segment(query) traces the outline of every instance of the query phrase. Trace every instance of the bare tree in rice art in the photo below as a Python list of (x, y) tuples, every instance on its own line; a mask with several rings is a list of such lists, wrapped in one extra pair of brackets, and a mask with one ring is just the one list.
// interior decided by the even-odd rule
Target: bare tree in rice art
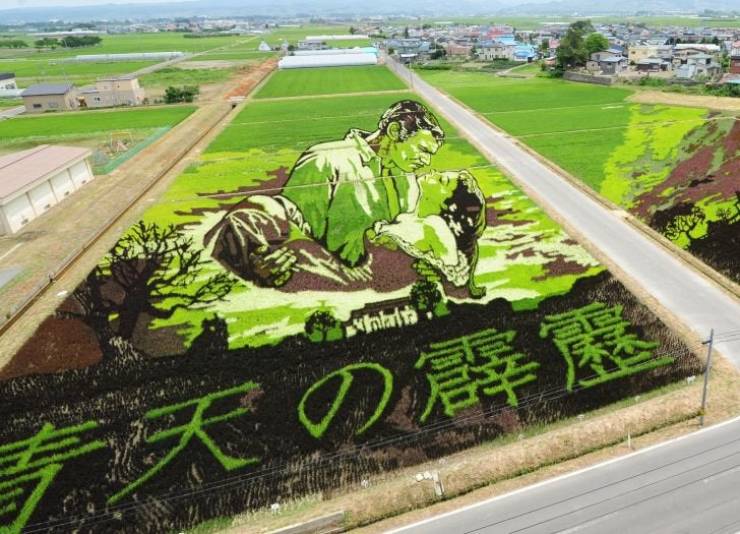
[(203, 265), (207, 262), (202, 258), (203, 250), (195, 245), (194, 241), (173, 225), (162, 227), (140, 221), (127, 234), (120, 238), (110, 252), (73, 293), (77, 309), (58, 312), (61, 317), (80, 319), (94, 330), (103, 349), (107, 348), (112, 337), (118, 336), (127, 340), (131, 339), (139, 319), (145, 314), (151, 318), (168, 319), (178, 310), (199, 308), (223, 300), (231, 291), (235, 282), (228, 274), (221, 272), (201, 281)]

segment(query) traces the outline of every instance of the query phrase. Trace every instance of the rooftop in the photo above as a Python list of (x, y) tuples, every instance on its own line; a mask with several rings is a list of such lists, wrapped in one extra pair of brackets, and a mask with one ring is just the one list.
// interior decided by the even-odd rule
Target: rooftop
[(28, 87), (22, 94), (23, 97), (30, 96), (64, 95), (71, 91), (74, 85), (70, 83), (64, 84), (39, 84)]
[(17, 76), (13, 73), (5, 72), (0, 72), (0, 80), (14, 79)]
[(54, 145), (41, 145), (34, 148), (6, 155), (0, 157), (0, 204), (3, 200), (11, 198), (17, 192), (47, 176), (51, 176), (80, 160), (90, 155), (90, 150), (85, 148)]

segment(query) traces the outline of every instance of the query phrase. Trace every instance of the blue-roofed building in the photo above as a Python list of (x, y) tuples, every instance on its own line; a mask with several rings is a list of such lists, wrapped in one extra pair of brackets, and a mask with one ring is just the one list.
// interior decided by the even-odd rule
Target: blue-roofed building
[(529, 62), (533, 61), (536, 57), (536, 52), (535, 48), (531, 45), (517, 44), (514, 50), (514, 54), (513, 59), (516, 61), (522, 61)]

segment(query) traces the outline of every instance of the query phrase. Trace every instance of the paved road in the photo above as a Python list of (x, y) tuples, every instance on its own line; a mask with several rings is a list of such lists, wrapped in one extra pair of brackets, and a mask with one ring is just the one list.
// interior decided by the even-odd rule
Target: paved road
[(579, 472), (445, 514), (393, 531), (400, 534), (498, 533), (537, 534), (544, 533), (655, 534), (697, 533), (706, 534), (730, 534), (740, 532), (740, 418)]
[(616, 213), (603, 206), (521, 148), (508, 136), (495, 130), (485, 121), (402, 66), (392, 61), (388, 61), (389, 67), (411, 83), (414, 90), (452, 123), (464, 135), (476, 142), (486, 156), (507, 172), (518, 182), (525, 185), (537, 194), (586, 238), (616, 263), (660, 303), (670, 310), (689, 328), (702, 338), (706, 338), (713, 327), (718, 334), (716, 348), (740, 368), (740, 302), (719, 289), (702, 275), (682, 262), (623, 219), (623, 214)]

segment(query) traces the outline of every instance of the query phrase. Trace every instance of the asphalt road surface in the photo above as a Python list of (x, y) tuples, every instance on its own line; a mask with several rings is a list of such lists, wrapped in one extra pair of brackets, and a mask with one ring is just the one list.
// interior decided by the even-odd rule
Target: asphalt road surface
[(719, 425), (580, 471), (392, 531), (399, 534), (494, 534), (589, 533), (608, 534), (732, 534), (740, 532), (740, 417), (727, 423)]
[(464, 135), (476, 143), (485, 155), (513, 177), (515, 181), (528, 187), (595, 246), (618, 265), (659, 302), (669, 310), (700, 338), (706, 339), (712, 327), (716, 334), (715, 347), (740, 368), (740, 303), (623, 219), (624, 213), (610, 210), (570, 183), (535, 157), (517, 145), (511, 137), (497, 131), (469, 110), (400, 65), (389, 59), (388, 66), (411, 84), (413, 89), (446, 118)]

